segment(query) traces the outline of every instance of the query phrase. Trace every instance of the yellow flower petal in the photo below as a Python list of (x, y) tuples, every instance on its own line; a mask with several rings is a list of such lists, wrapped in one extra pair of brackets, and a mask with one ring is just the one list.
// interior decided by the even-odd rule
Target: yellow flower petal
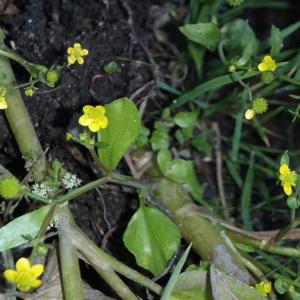
[(81, 57), (82, 56), (84, 56), (88, 55), (89, 51), (86, 49), (82, 49), (80, 52)]
[(40, 264), (35, 264), (37, 265), (33, 265), (30, 270), (30, 273), (32, 277), (39, 277), (44, 271), (44, 265)]
[(267, 67), (265, 63), (260, 63), (258, 66), (258, 70), (261, 72), (263, 72), (267, 70)]
[(104, 114), (106, 110), (105, 111), (105, 107), (101, 105), (97, 105), (95, 108), (95, 110), (102, 114)]
[(4, 271), (3, 275), (6, 280), (11, 282), (15, 282), (16, 281), (17, 273), (15, 270), (11, 269), (8, 269)]
[(74, 49), (78, 51), (79, 50), (81, 50), (81, 44), (79, 43), (75, 43), (73, 47)]
[(290, 184), (286, 183), (285, 185), (284, 183), (284, 191), (287, 196), (290, 196), (292, 193), (292, 188)]
[(41, 286), (42, 284), (42, 280), (36, 279), (38, 280), (34, 280), (31, 285), (32, 288), (37, 288)]
[(272, 57), (270, 55), (266, 55), (265, 57), (264, 55), (263, 62), (268, 63), (272, 63), (274, 61)]
[(86, 114), (90, 112), (92, 110), (93, 110), (94, 107), (90, 105), (85, 105), (83, 108), (83, 112)]
[(74, 55), (75, 51), (74, 48), (70, 47), (67, 49), (67, 53), (71, 55)]
[(285, 175), (289, 174), (290, 172), (289, 166), (287, 164), (283, 164), (281, 165), (279, 170), (280, 174)]
[(103, 117), (100, 121), (99, 119), (99, 123), (101, 127), (102, 128), (106, 128), (108, 125), (108, 118), (107, 117)]
[(77, 60), (78, 64), (83, 64), (84, 63), (84, 59), (83, 58), (79, 56), (78, 58), (77, 56)]
[(99, 121), (96, 121), (92, 122), (92, 123), (88, 125), (89, 129), (93, 132), (98, 132), (100, 130), (101, 126), (100, 122)]
[(80, 125), (85, 126), (87, 126), (93, 122), (93, 120), (87, 115), (82, 115), (79, 119), (78, 121)]
[(31, 289), (31, 285), (30, 284), (26, 282), (27, 283), (21, 282), (17, 282), (17, 286), (18, 290), (23, 291), (21, 292), (26, 292), (30, 290)]
[(68, 63), (70, 64), (74, 64), (76, 61), (76, 57), (74, 55), (70, 55), (69, 57), (68, 55)]
[(31, 267), (30, 261), (26, 258), (23, 257), (19, 259), (16, 264), (16, 268), (17, 272), (20, 272), (25, 271), (29, 272)]

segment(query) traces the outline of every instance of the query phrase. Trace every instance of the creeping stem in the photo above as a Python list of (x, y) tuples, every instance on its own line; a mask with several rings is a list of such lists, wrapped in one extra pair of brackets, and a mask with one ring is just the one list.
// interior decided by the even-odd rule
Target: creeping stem
[(64, 299), (69, 300), (83, 300), (84, 298), (82, 283), (80, 273), (79, 262), (76, 248), (72, 245), (70, 236), (69, 235), (73, 220), (66, 205), (62, 205), (57, 209), (56, 214), (58, 221), (59, 245), (60, 264), (61, 268), (63, 284)]
[[(40, 181), (43, 179), (46, 168), (46, 161), (44, 157), (43, 151), (32, 123), (26, 107), (24, 103), (19, 90), (17, 89), (8, 89), (6, 95), (8, 104), (8, 108), (4, 110), (11, 129), (14, 135), (20, 150), (25, 160), (33, 166), (33, 176), (36, 181)], [(3, 86), (11, 86), (15, 84), (15, 78), (9, 61), (6, 57), (2, 56), (0, 51), (0, 67), (1, 73), (5, 74), (4, 78), (0, 81)]]

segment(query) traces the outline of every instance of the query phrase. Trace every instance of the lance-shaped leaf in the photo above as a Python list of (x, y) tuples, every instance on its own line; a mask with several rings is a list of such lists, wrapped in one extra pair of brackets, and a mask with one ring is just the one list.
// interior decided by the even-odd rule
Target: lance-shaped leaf
[(139, 113), (134, 103), (127, 98), (120, 98), (105, 106), (106, 110), (106, 115), (109, 122), (107, 127), (99, 132), (98, 138), (99, 142), (107, 145), (98, 149), (99, 158), (103, 165), (110, 171), (114, 170), (123, 156), (127, 151), (132, 143), (134, 143), (139, 134), (141, 126), (141, 121)]
[(45, 218), (51, 207), (52, 206), (48, 205), (38, 209), (34, 211), (23, 215), (15, 219), (4, 226), (0, 230), (0, 251), (5, 251), (11, 248), (16, 247), (29, 241), (24, 236), (29, 236), (35, 238), (38, 233), (43, 222)]
[(177, 227), (170, 219), (157, 209), (153, 207), (147, 207), (142, 203), (137, 212), (134, 214), (129, 223), (123, 237), (123, 241), (126, 247), (136, 258), (137, 264), (152, 272), (156, 276), (160, 274), (165, 268), (169, 259), (174, 255), (180, 241), (180, 233)]

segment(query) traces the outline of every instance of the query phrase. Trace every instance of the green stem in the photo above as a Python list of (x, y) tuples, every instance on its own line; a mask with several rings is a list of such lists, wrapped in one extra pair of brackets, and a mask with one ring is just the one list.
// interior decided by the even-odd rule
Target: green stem
[(5, 49), (0, 49), (0, 55), (13, 60), (17, 62), (23, 66), (26, 66), (26, 60), (25, 60), (21, 57), (17, 55), (12, 51), (9, 49), (3, 50)]
[(90, 153), (92, 157), (94, 162), (103, 173), (104, 171), (104, 174), (109, 174), (109, 170), (103, 165), (99, 159), (99, 158), (94, 148), (88, 148)]
[[(2, 252), (1, 251), (3, 261), (3, 265), (4, 265), (6, 269), (14, 269), (15, 265), (14, 266), (14, 261), (12, 253), (10, 249)], [(3, 299), (8, 300), (16, 300), (16, 295), (15, 297), (16, 291), (16, 286), (15, 284), (7, 283), (8, 290), (7, 291), (5, 294)], [(1, 300), (1, 296), (0, 298)]]
[(99, 179), (98, 179), (87, 184), (83, 186), (73, 190), (66, 194), (55, 199), (54, 202), (59, 203), (63, 203), (69, 201), (78, 197), (85, 193), (110, 181), (110, 177), (103, 177)]
[(268, 241), (266, 240), (258, 240), (250, 237), (244, 236), (232, 231), (226, 231), (227, 234), (234, 243), (242, 243), (247, 244), (270, 253), (277, 254), (289, 257), (300, 257), (300, 248), (284, 247), (283, 246), (269, 245), (267, 248), (266, 245)]
[[(34, 166), (33, 171), (33, 176), (36, 181), (41, 181), (43, 178), (47, 167), (46, 162), (41, 145), (39, 141), (25, 105), (18, 89), (8, 89), (6, 95), (8, 107), (5, 111), (6, 116), (21, 152), (25, 160), (29, 163)], [(0, 55), (0, 67), (1, 73), (5, 74), (5, 76), (2, 80), (1, 84), (4, 86), (12, 86), (15, 82), (15, 78), (9, 61), (7, 58)], [(0, 54), (3, 54), (3, 50), (0, 50)]]
[(104, 269), (102, 263), (100, 267), (95, 264), (91, 263), (91, 264), (98, 274), (104, 279), (107, 284), (111, 286), (111, 288), (122, 298), (120, 299), (129, 300), (138, 300), (138, 299), (135, 295), (113, 270), (108, 266)]
[(281, 74), (279, 75), (279, 79), (281, 79), (282, 80), (290, 83), (297, 86), (300, 86), (300, 81), (292, 78), (288, 76)]
[(127, 176), (120, 174), (113, 173), (111, 176), (110, 182), (128, 186), (139, 189), (142, 189), (146, 187), (149, 187), (150, 185), (149, 183), (143, 182), (134, 178), (130, 176)]
[(292, 285), (296, 286), (296, 287), (300, 288), (300, 284), (294, 280), (292, 280), (276, 272), (264, 264), (248, 254), (243, 252), (242, 255), (243, 256), (254, 265), (265, 273), (270, 275), (274, 278), (277, 279), (281, 279)]
[(66, 194), (67, 195), (60, 196), (53, 200), (53, 202), (59, 203), (63, 203), (71, 200), (78, 197), (87, 192), (108, 182), (113, 183), (130, 186), (134, 188), (138, 188), (138, 189), (147, 187), (146, 186), (146, 184), (129, 176), (126, 176), (117, 174), (113, 174), (110, 176), (106, 176), (91, 182), (83, 186), (73, 190)]
[(295, 214), (296, 210), (291, 208), (290, 211), (290, 223), (291, 227), (293, 227), (295, 222)]
[(57, 209), (56, 214), (58, 221), (59, 245), (60, 263), (63, 285), (64, 299), (69, 300), (83, 300), (84, 298), (83, 288), (81, 278), (78, 258), (77, 251), (72, 244), (71, 239), (69, 233), (71, 229), (73, 221), (68, 206), (62, 205)]
[(104, 269), (108, 266), (124, 276), (140, 284), (159, 295), (163, 289), (160, 286), (145, 276), (134, 270), (130, 268), (113, 257), (104, 252), (102, 249), (98, 248), (96, 244), (92, 241), (77, 227), (73, 227), (69, 233), (72, 242), (83, 255), (85, 257), (94, 265), (100, 268)]
[(38, 195), (27, 190), (25, 195), (31, 198), (32, 199), (45, 203), (47, 203), (48, 204), (52, 202), (51, 199), (49, 199), (45, 197)]

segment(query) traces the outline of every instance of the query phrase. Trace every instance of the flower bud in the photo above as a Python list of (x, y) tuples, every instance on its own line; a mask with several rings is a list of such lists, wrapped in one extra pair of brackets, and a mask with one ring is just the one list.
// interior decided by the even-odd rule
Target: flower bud
[(266, 71), (267, 72), (262, 72), (261, 74), (261, 78), (263, 83), (268, 84), (270, 83), (274, 80), (274, 76), (272, 72)]
[(245, 113), (245, 117), (248, 121), (249, 120), (253, 119), (255, 115), (255, 111), (252, 109), (248, 109)]
[(18, 197), (20, 194), (21, 189), (21, 185), (20, 183), (15, 177), (11, 176), (5, 176), (0, 179), (0, 196), (6, 200), (18, 198)]
[(59, 75), (57, 71), (54, 69), (52, 69), (48, 71), (46, 75), (46, 80), (47, 80), (49, 84), (54, 85), (55, 85), (55, 84), (58, 80), (59, 79)]

